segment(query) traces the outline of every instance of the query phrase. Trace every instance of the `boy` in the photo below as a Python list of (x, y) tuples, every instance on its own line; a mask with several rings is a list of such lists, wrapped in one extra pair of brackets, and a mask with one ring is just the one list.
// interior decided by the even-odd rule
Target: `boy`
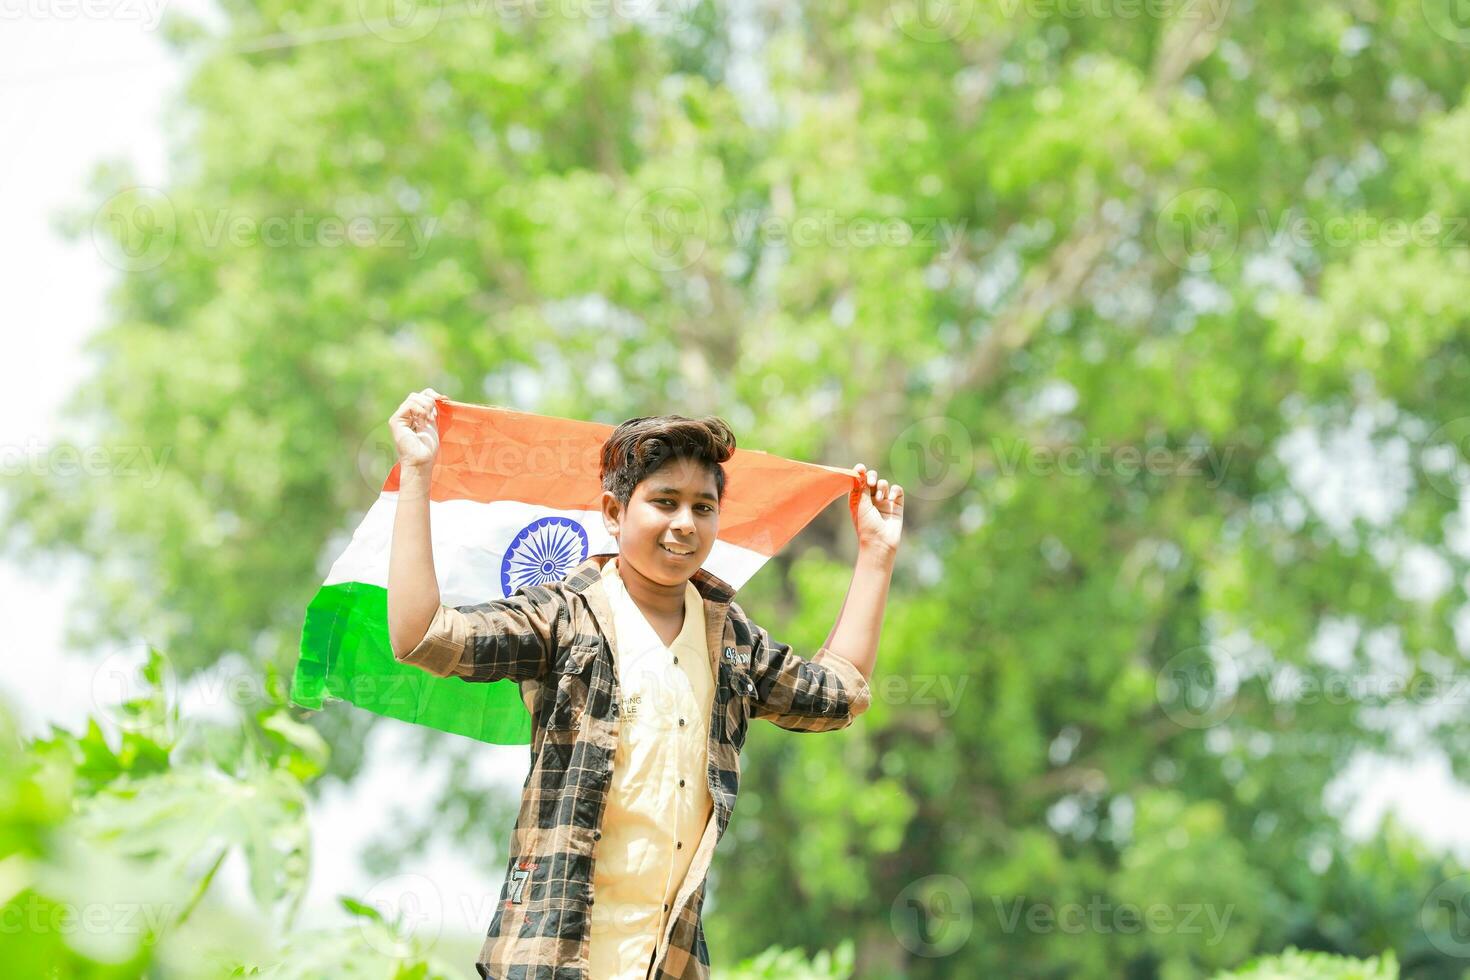
[(511, 842), (507, 879), (475, 967), (481, 977), (499, 980), (667, 980), (710, 976), (701, 915), (709, 862), (733, 812), (740, 781), (739, 757), (750, 718), (765, 718), (793, 732), (829, 731), (846, 727), (867, 708), (883, 612), (901, 531), (903, 492), (859, 463), (849, 501), (859, 545), (852, 583), (827, 643), (808, 661), (747, 618), (727, 584), (701, 568), (717, 537), (727, 461), (736, 439), (722, 420), (667, 416), (632, 419), (617, 427), (601, 450), (602, 518), (618, 545), (617, 555), (593, 555), (559, 582), (523, 586), (504, 599), (451, 609), (441, 604), (432, 560), (428, 500), (429, 475), (438, 450), (436, 391), (411, 393), (390, 420), (401, 467), (388, 584), (388, 629), (395, 658), (435, 674), (474, 682), (519, 681), (533, 715), (532, 760)]

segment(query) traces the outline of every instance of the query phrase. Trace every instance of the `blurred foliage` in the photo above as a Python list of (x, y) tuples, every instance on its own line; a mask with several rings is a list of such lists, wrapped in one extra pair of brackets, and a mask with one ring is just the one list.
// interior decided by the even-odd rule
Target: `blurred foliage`
[(1264, 958), (1239, 971), (1217, 975), (1215, 980), (1398, 980), (1400, 975), (1397, 963), (1391, 953), (1383, 957), (1363, 961), (1321, 953), (1305, 953), (1291, 948), (1281, 956)]
[(799, 950), (791, 950), (772, 947), (755, 956), (742, 961), (730, 970), (712, 969), (713, 980), (846, 980), (853, 975), (854, 949), (851, 940), (844, 940), (833, 950), (820, 952), (809, 959)]
[[(275, 707), (244, 725), (182, 718), (162, 683), (165, 658), (154, 649), (143, 671), (146, 686), (103, 726), (94, 716), (80, 734), (52, 726), (47, 737), (22, 740), (8, 705), (0, 704), (0, 856), (5, 931), (0, 958), (9, 977), (221, 977), (249, 958), (265, 957), (293, 923), (310, 867), (303, 781), (318, 777), (328, 754), (319, 736)], [(260, 922), (205, 898), (223, 863), (234, 853), (243, 860)], [(369, 965), (357, 954), (362, 970), (334, 975), (383, 976), (384, 957)], [(363, 936), (351, 929), (337, 945), (361, 946)], [(259, 731), (277, 732), (279, 739), (260, 738)]]
[[(328, 750), (313, 730), (290, 719), (280, 704), (256, 718), (253, 727), (182, 717), (162, 683), (164, 657), (150, 650), (142, 690), (127, 705), (121, 727), (92, 718), (80, 735), (53, 726), (46, 738), (21, 739), (9, 706), (0, 701), (0, 959), (8, 976), (32, 978), (204, 978), (258, 976), (289, 980), (319, 980), (323, 977), (430, 980), (464, 976), (467, 968), (432, 954), (408, 923), (405, 905), (390, 919), (383, 908), (343, 895), (337, 898), (353, 924), (335, 929), (297, 929), (296, 917), (310, 862), (303, 782), (319, 778)], [(851, 942), (808, 959), (798, 950), (770, 949), (719, 975), (732, 980), (778, 977), (794, 980), (841, 980), (853, 974)], [(244, 858), (253, 908), (231, 908), (209, 892), (218, 871), (233, 852)], [(251, 731), (274, 731), (280, 738), (259, 740)]]
[[(1345, 839), (1327, 793), (1350, 764), (1441, 754), (1470, 779), (1470, 729), (1460, 693), (1470, 522), (1460, 503), (1469, 479), (1470, 39), (1440, 0), (1124, 3), (688, 3), (636, 21), (549, 4), (547, 15), (421, 4), (390, 18), (388, 2), (226, 0), (217, 30), (170, 11), (170, 38), (194, 65), (177, 111), (170, 185), (142, 189), (114, 165), (70, 219), (122, 272), (66, 425), (76, 446), (159, 461), (158, 469), (22, 473), (6, 485), (6, 540), (16, 555), (79, 554), (90, 572), (68, 639), (78, 651), (141, 636), (173, 652), (185, 678), (236, 655), (270, 676), (290, 675), (304, 607), (392, 464), (384, 421), (406, 391), (431, 385), (455, 398), (609, 422), (663, 412), (725, 415), (745, 446), (841, 466), (864, 460), (908, 489), (908, 529), (884, 629), (872, 710), (850, 732), (812, 739), (758, 725), (747, 742), (739, 810), (717, 858), (706, 926), (716, 963), (853, 937), (858, 976), (1175, 977), (1207, 975), (1288, 946), (1363, 957), (1395, 950), (1406, 977), (1457, 976), (1470, 906), (1432, 904), (1464, 871), (1388, 825), (1361, 847)], [(840, 606), (853, 541), (835, 507), (742, 590), (741, 605), (801, 653), (817, 650)], [(270, 832), (304, 804), (273, 769), (234, 777), (259, 781), (258, 809), (219, 826), (251, 860), (259, 900), (299, 893), (298, 843)], [(92, 830), (165, 814), (209, 785), (199, 774), (149, 772), (150, 748), (120, 750), (150, 784), (141, 800), (102, 782)], [(467, 777), (424, 810), (450, 813), (465, 854), (484, 861), (495, 799)], [(373, 718), (343, 710), (305, 719), (332, 748), (326, 775), (354, 779)], [(476, 746), (424, 732), (423, 756), (461, 766)], [(206, 865), (225, 844), (203, 832), (182, 837)], [(347, 244), (322, 232), (328, 220), (367, 222)], [(403, 829), (402, 847), (423, 846), (423, 827)], [(863, 228), (912, 233), (872, 244)]]

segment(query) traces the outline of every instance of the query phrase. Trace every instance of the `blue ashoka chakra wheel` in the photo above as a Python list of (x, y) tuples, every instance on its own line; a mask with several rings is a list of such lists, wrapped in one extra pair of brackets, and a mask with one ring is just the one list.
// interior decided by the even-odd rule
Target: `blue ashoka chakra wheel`
[(504, 595), (508, 597), (524, 584), (538, 585), (560, 580), (573, 568), (586, 559), (589, 549), (588, 534), (578, 522), (565, 517), (547, 517), (536, 520), (518, 532), (505, 554), (501, 569), (501, 583)]

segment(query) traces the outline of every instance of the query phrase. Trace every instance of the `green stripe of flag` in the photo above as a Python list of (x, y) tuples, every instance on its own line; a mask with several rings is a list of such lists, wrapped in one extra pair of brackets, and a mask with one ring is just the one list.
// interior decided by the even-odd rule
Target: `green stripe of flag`
[(344, 583), (321, 587), (308, 608), (301, 643), (301, 654), (292, 681), (290, 702), (315, 711), (331, 700), (343, 700), (374, 713), (493, 744), (530, 744), (532, 720), (522, 701), (518, 684), (508, 680), (475, 684), (456, 677), (440, 678), (394, 659), (388, 638), (385, 588), (360, 583)]

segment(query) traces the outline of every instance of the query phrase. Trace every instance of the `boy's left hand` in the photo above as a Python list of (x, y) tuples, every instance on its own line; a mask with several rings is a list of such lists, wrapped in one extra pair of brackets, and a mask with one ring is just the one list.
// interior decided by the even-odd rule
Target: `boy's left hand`
[(893, 553), (897, 551), (902, 529), (904, 502), (902, 487), (879, 478), (877, 471), (869, 469), (860, 463), (855, 467), (854, 484), (849, 496), (849, 503), (860, 549), (875, 546)]

